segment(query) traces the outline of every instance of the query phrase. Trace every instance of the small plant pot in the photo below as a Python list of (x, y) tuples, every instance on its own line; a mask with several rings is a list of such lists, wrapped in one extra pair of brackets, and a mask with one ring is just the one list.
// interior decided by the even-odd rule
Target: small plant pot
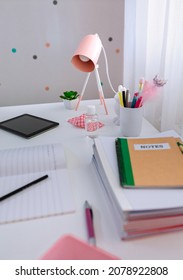
[(75, 109), (78, 101), (78, 97), (77, 99), (70, 100), (64, 99), (63, 100), (65, 108), (71, 110)]

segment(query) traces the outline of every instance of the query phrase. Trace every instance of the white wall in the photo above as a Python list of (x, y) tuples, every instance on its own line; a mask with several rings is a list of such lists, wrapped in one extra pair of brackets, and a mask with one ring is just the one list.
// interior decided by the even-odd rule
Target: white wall
[[(0, 102), (1, 106), (21, 104), (53, 102), (59, 101), (59, 96), (63, 91), (70, 90), (74, 90), (81, 91), (86, 75), (86, 74), (77, 70), (70, 62), (71, 58), (81, 39), (88, 34), (93, 34), (98, 33), (106, 50), (108, 58), (110, 77), (115, 90), (122, 81), (123, 67), (123, 0), (14, 0), (0, 0)], [(99, 59), (99, 70), (105, 96), (110, 98), (114, 95), (110, 88), (106, 76), (103, 52)], [(94, 73), (92, 73), (84, 97), (85, 99), (97, 97), (97, 88)], [(111, 36), (112, 40), (108, 40)]]

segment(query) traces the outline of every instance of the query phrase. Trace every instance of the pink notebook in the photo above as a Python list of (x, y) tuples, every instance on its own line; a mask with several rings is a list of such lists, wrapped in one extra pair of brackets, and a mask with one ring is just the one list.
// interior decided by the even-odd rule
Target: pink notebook
[(96, 247), (92, 246), (85, 242), (73, 236), (69, 235), (65, 235), (58, 240), (41, 258), (43, 260), (118, 260), (119, 258), (110, 254), (107, 252)]

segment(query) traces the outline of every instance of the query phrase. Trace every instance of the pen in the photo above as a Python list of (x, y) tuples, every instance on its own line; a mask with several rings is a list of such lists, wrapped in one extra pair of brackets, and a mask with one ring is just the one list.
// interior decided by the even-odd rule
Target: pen
[(140, 96), (144, 85), (145, 80), (143, 76), (139, 81), (139, 92), (138, 92), (139, 94)]
[(119, 85), (118, 88), (118, 93), (119, 101), (121, 106), (124, 107), (123, 99), (122, 95), (122, 91), (123, 89), (122, 85)]
[(89, 203), (87, 202), (89, 201), (85, 201), (84, 207), (85, 213), (86, 223), (88, 235), (88, 240), (90, 244), (95, 246), (96, 245), (96, 241), (94, 229), (93, 220), (93, 212), (91, 207)]
[(122, 95), (124, 107), (126, 107), (126, 91), (124, 89), (122, 92)]
[(137, 100), (135, 104), (134, 108), (138, 108), (142, 106), (142, 96), (140, 96)]
[(5, 195), (1, 197), (0, 196), (0, 201), (2, 201), (22, 191), (29, 187), (38, 183), (46, 179), (47, 177), (48, 179), (48, 175), (45, 175), (41, 177), (33, 181), (32, 181), (25, 185)]
[(179, 142), (177, 142), (177, 144), (179, 148), (183, 155), (183, 144)]
[(122, 95), (122, 92), (118, 92), (118, 94), (120, 106), (124, 107)]
[(132, 101), (131, 108), (134, 108), (137, 100), (138, 98), (138, 93), (137, 92), (135, 93), (134, 94)]
[(130, 95), (128, 88), (126, 91), (126, 107), (129, 107), (129, 103)]

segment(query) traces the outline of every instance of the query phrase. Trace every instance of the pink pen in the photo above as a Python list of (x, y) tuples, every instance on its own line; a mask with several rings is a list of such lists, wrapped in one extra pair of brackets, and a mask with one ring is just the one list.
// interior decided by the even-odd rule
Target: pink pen
[(137, 100), (135, 104), (134, 108), (138, 108), (142, 106), (142, 96), (140, 96)]
[(93, 214), (92, 209), (89, 203), (87, 202), (89, 201), (85, 201), (84, 207), (85, 213), (86, 223), (88, 235), (88, 240), (90, 244), (95, 246), (96, 245), (96, 241), (94, 229), (93, 220)]

